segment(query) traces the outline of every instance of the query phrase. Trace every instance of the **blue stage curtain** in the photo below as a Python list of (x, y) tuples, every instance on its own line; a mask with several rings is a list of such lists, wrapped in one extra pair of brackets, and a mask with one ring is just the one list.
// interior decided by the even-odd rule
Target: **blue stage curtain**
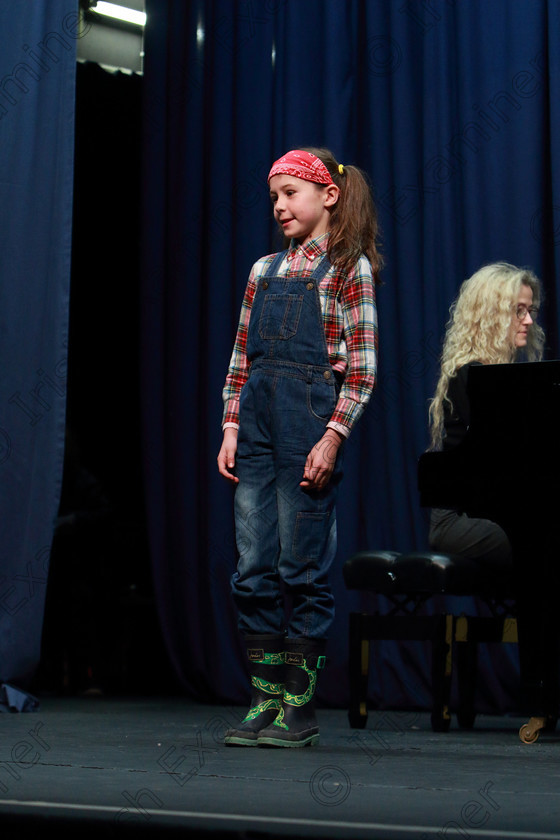
[[(39, 659), (49, 557), (60, 495), (64, 445), (67, 356), (67, 326), (71, 252), (76, 44), (80, 33), (77, 0), (36, 0), (32, 3), (0, 3), (1, 62), (0, 81), (0, 357), (3, 366), (0, 381), (0, 507), (2, 520), (0, 546), (0, 681), (26, 693), (31, 684)], [(18, 691), (1, 692), (10, 698), (8, 708), (18, 708)], [(28, 710), (29, 704), (22, 701), (21, 710)]]
[[(468, 1), (362, 0), (191, 0), (148, 0), (145, 61), (143, 355), (145, 473), (156, 591), (165, 636), (178, 674), (191, 695), (241, 703), (248, 697), (246, 674), (228, 583), (235, 564), (231, 490), (218, 475), (215, 463), (221, 440), (221, 393), (246, 280), (255, 258), (279, 249), (265, 179), (271, 162), (286, 150), (303, 145), (329, 146), (341, 162), (358, 164), (371, 176), (380, 217), (386, 266), (379, 294), (380, 346), (379, 383), (369, 407), (350, 438), (339, 511), (339, 555), (332, 575), (338, 607), (329, 645), (331, 664), (319, 686), (320, 700), (345, 706), (348, 612), (358, 601), (344, 590), (340, 566), (352, 551), (368, 547), (411, 549), (426, 547), (427, 511), (420, 509), (416, 481), (417, 458), (427, 446), (427, 406), (433, 392), (448, 309), (462, 281), (483, 264), (498, 259), (532, 267), (544, 281), (548, 357), (556, 357), (560, 306), (556, 286), (557, 247), (560, 242), (559, 62), (560, 6), (555, 0), (472, 0)], [(386, 706), (429, 706), (429, 665), (424, 647), (388, 645), (371, 689), (374, 700)], [(500, 646), (487, 670), (481, 705), (495, 712), (512, 706), (516, 685), (516, 651)]]

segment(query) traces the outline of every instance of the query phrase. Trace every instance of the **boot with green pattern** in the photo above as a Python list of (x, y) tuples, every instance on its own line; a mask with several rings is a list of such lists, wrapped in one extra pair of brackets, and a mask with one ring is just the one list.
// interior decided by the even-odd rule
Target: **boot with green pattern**
[(314, 701), (318, 672), (324, 667), (326, 640), (300, 639), (285, 639), (285, 668), (284, 672), (285, 686), (281, 709), (271, 725), (261, 730), (258, 737), (258, 746), (293, 747), (313, 746), (319, 739), (319, 728), (315, 714)]
[(285, 636), (267, 635), (246, 635), (247, 655), (250, 665), (252, 692), (250, 709), (238, 727), (230, 729), (225, 733), (224, 744), (231, 746), (257, 746), (259, 731), (271, 724), (276, 717), (281, 707), (283, 692), (283, 669)]

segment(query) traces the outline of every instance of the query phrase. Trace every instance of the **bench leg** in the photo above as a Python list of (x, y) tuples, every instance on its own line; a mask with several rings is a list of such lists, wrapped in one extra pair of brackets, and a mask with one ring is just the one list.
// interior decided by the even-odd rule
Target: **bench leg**
[(443, 615), (438, 617), (432, 643), (432, 705), (431, 723), (433, 732), (445, 732), (449, 730), (451, 720), (450, 709), (450, 701), (452, 670), (452, 653), (453, 615)]
[(360, 613), (351, 613), (349, 619), (349, 690), (350, 696), (348, 717), (351, 728), (365, 728), (368, 716), (367, 709), (367, 700), (369, 669), (369, 640), (365, 631), (364, 624), (365, 617)]
[(456, 653), (458, 700), (457, 718), (460, 728), (471, 729), (474, 725), (476, 715), (475, 710), (475, 694), (478, 663), (478, 645), (476, 641), (469, 639), (469, 620), (465, 617), (457, 617), (454, 635), (457, 644), (455, 649)]

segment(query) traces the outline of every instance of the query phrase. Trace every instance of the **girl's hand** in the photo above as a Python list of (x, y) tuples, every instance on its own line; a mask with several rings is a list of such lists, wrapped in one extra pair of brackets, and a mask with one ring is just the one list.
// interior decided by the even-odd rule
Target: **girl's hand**
[(335, 464), (338, 450), (344, 439), (342, 435), (333, 429), (328, 428), (323, 436), (313, 448), (307, 457), (302, 480), (299, 485), (307, 489), (318, 490), (324, 489), (330, 480)]
[(238, 483), (239, 479), (232, 472), (235, 466), (235, 459), (237, 448), (237, 440), (238, 434), (237, 429), (229, 427), (224, 430), (223, 441), (217, 459), (218, 467), (220, 474), (233, 483)]

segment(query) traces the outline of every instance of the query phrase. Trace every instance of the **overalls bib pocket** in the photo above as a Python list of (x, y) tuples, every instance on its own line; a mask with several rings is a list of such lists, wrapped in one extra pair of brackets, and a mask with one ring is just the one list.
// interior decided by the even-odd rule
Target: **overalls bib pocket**
[(259, 334), (262, 339), (269, 340), (286, 340), (291, 338), (297, 333), (303, 300), (303, 295), (291, 294), (267, 294), (264, 299), (259, 321)]

